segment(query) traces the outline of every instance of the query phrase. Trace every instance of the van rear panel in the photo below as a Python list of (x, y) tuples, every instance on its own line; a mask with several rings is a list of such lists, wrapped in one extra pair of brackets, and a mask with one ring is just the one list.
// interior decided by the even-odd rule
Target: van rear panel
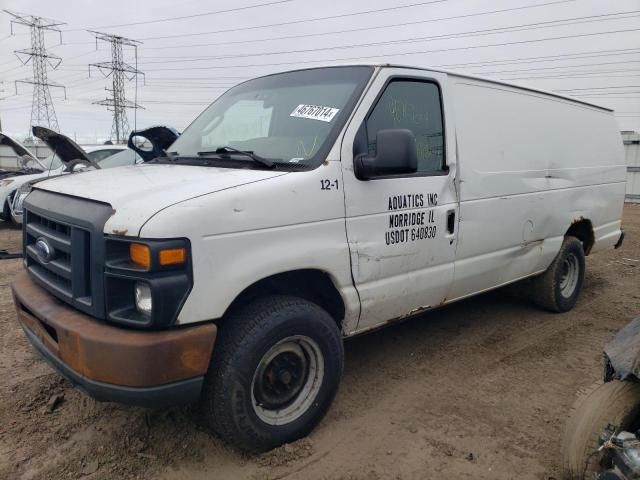
[(500, 84), (453, 75), (456, 130), (460, 187), (460, 234), (456, 257), (456, 281), (452, 299), (475, 293), (488, 283), (499, 285), (546, 269), (556, 255), (564, 236), (573, 222), (587, 219), (592, 223), (595, 239), (594, 250), (613, 246), (619, 237), (625, 186), (625, 169), (622, 145), (615, 116), (610, 111), (554, 96)]

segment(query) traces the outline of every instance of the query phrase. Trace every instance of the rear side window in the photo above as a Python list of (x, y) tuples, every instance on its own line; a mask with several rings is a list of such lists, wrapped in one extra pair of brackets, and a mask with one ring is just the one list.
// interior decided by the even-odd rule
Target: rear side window
[(376, 156), (376, 135), (379, 130), (388, 129), (409, 129), (414, 133), (417, 145), (418, 167), (418, 173), (436, 173), (441, 172), (445, 169), (444, 148), (444, 134), (440, 93), (438, 87), (435, 83), (412, 80), (394, 80), (388, 84), (366, 121), (366, 126), (369, 155)]

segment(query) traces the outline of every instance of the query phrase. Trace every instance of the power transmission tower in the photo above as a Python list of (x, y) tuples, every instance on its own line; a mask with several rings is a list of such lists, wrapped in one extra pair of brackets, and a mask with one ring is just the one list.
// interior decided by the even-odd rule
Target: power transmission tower
[[(50, 87), (63, 88), (66, 97), (66, 90), (64, 86), (48, 80), (48, 66), (54, 70), (58, 68), (62, 61), (61, 57), (48, 53), (45, 46), (45, 32), (50, 31), (58, 32), (62, 42), (62, 34), (58, 27), (66, 23), (40, 17), (3, 10), (14, 18), (11, 21), (11, 34), (13, 34), (13, 24), (28, 26), (30, 28), (31, 48), (27, 49), (16, 50), (15, 54), (24, 66), (31, 62), (33, 67), (33, 79), (15, 80), (16, 95), (18, 91), (18, 83), (32, 84), (34, 86), (33, 93), (32, 108), (30, 126), (45, 126), (55, 131), (59, 131), (59, 126), (49, 89)], [(31, 137), (31, 127), (27, 136)]]
[(142, 42), (119, 36), (93, 31), (88, 31), (96, 37), (96, 49), (100, 40), (110, 43), (112, 59), (110, 62), (102, 62), (89, 65), (89, 76), (92, 66), (97, 68), (107, 79), (110, 75), (112, 79), (112, 88), (105, 88), (111, 95), (103, 100), (92, 103), (107, 106), (108, 110), (113, 111), (113, 121), (110, 139), (118, 143), (126, 143), (130, 130), (126, 112), (126, 109), (137, 109), (142, 107), (136, 103), (125, 99), (125, 79), (132, 80), (143, 73), (135, 67), (126, 63), (123, 58), (123, 46), (134, 46), (137, 64), (137, 48)]

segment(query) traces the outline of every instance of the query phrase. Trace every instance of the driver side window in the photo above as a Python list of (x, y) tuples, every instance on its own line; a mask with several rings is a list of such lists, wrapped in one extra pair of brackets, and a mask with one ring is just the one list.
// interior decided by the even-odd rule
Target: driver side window
[(437, 173), (445, 170), (443, 121), (439, 88), (435, 83), (423, 81), (406, 79), (408, 80), (394, 80), (389, 83), (366, 120), (366, 125), (368, 152), (370, 156), (376, 156), (376, 135), (379, 130), (388, 129), (408, 129), (412, 131), (416, 139), (418, 164), (417, 173)]

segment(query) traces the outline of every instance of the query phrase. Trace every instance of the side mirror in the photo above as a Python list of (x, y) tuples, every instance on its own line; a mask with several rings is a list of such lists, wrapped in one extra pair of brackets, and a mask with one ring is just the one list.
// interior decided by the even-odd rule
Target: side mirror
[(356, 177), (362, 180), (366, 180), (377, 177), (382, 176), (413, 173), (417, 172), (417, 149), (415, 136), (411, 130), (405, 129), (388, 129), (378, 131), (376, 136), (377, 152), (375, 157), (371, 157), (364, 154), (359, 155), (354, 158), (354, 168)]

